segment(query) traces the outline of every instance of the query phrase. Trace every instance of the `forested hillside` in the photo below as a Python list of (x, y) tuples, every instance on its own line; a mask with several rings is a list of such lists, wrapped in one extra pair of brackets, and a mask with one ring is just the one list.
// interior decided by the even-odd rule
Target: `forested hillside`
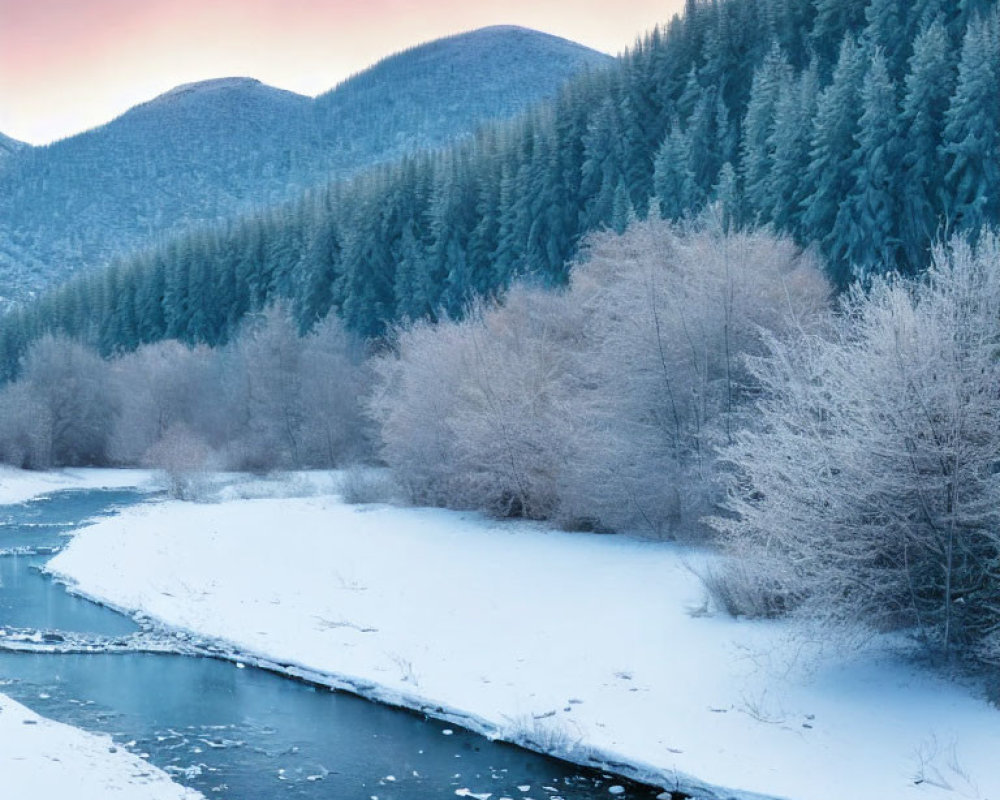
[(212, 344), (226, 341), (244, 314), (281, 297), (292, 302), (303, 331), (334, 309), (355, 333), (378, 337), (395, 321), (458, 314), (471, 297), (497, 293), (517, 278), (561, 284), (583, 233), (605, 227), (621, 232), (631, 218), (652, 214), (678, 220), (716, 201), (726, 225), (767, 224), (821, 250), (835, 285), (843, 288), (858, 274), (923, 270), (935, 237), (977, 230), (1000, 215), (1000, 37), (996, 0), (691, 0), (683, 17), (649, 34), (610, 71), (584, 75), (564, 89), (557, 100), (443, 152), (410, 157), (325, 188), (275, 211), (194, 233), (70, 284), (7, 320), (2, 334), (3, 360), (9, 375), (27, 341), (51, 329), (97, 344), (107, 354), (166, 337)]
[(113, 255), (152, 245), (197, 225), (217, 225), (238, 214), (257, 212), (300, 195), (306, 189), (412, 152), (436, 148), (474, 132), (484, 122), (510, 116), (555, 93), (570, 76), (611, 63), (610, 57), (556, 37), (516, 28), (489, 28), (419, 46), (387, 59), (315, 100), (244, 78), (229, 78), (182, 86), (133, 109), (105, 126), (45, 147), (27, 149), (9, 159), (0, 176), (0, 296), (17, 300), (67, 278), (77, 268), (103, 266)]

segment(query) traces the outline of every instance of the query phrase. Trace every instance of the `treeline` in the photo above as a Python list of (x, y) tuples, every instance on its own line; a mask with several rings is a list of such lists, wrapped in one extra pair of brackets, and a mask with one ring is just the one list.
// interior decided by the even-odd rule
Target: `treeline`
[(175, 474), (210, 469), (254, 470), (340, 466), (365, 459), (370, 450), (370, 430), (360, 404), (366, 382), (362, 348), (333, 316), (303, 338), (282, 308), (247, 318), (239, 335), (224, 348), (187, 347), (175, 341), (163, 341), (112, 360), (104, 360), (92, 349), (64, 337), (45, 336), (30, 346), (20, 378), (0, 391), (0, 461), (31, 469), (102, 465), (162, 467)]
[(78, 279), (5, 319), (0, 331), (0, 368), (10, 377), (29, 343), (49, 331), (84, 340), (108, 355), (164, 338), (215, 345), (229, 340), (244, 315), (280, 298), (289, 302), (303, 331), (333, 310), (361, 337), (379, 337), (398, 320), (438, 319), (459, 314), (471, 298), (494, 295), (520, 278), (554, 286), (566, 282), (566, 266), (586, 232), (607, 228), (621, 232), (630, 220), (650, 213), (677, 220), (718, 201), (729, 225), (770, 224), (805, 245), (818, 243), (836, 285), (891, 269), (915, 274), (926, 265), (933, 238), (965, 232), (974, 237), (982, 224), (1000, 219), (998, 135), (1000, 124), (1000, 46), (996, 0), (691, 0), (683, 17), (648, 35), (610, 71), (585, 76), (566, 87), (559, 99), (514, 122), (487, 128), (472, 142), (381, 168), (259, 217), (190, 235), (92, 276)]

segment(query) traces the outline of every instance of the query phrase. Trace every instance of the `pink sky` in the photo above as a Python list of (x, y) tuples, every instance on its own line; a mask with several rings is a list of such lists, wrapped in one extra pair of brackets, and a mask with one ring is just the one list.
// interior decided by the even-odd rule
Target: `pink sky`
[(495, 24), (515, 24), (542, 30), (615, 54), (631, 44), (639, 34), (668, 19), (684, 4), (680, 0), (321, 0), (0, 0), (0, 132), (33, 143), (44, 143), (101, 124), (130, 107), (179, 84), (214, 77), (242, 75), (313, 96), (392, 52), (441, 36)]

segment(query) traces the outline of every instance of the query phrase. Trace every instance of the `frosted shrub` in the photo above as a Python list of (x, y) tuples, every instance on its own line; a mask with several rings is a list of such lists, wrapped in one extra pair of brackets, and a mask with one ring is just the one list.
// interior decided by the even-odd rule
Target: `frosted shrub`
[(159, 468), (165, 472), (168, 482), (168, 491), (172, 497), (184, 500), (194, 500), (201, 499), (205, 492), (205, 474), (211, 465), (213, 454), (211, 450), (198, 435), (179, 422), (171, 426), (146, 453), (142, 460), (143, 466)]
[(85, 466), (106, 463), (109, 438), (117, 400), (110, 386), (108, 367), (95, 352), (66, 338), (48, 335), (34, 343), (28, 352), (20, 381), (4, 390), (3, 403), (12, 412), (3, 425), (5, 456), (33, 468), (44, 469), (56, 466)]
[(367, 392), (368, 376), (360, 348), (334, 316), (322, 321), (302, 337), (284, 309), (278, 306), (255, 316), (236, 340), (221, 348), (189, 347), (175, 341), (161, 341), (105, 362), (94, 350), (66, 338), (45, 336), (30, 347), (19, 381), (0, 389), (0, 460), (14, 465), (41, 469), (69, 465), (136, 465), (174, 459), (176, 449), (195, 440), (213, 452), (214, 467), (266, 471), (277, 468), (335, 467), (366, 459), (370, 451), (368, 419), (363, 415), (360, 397)]
[(806, 333), (788, 340), (770, 339), (768, 355), (749, 361), (750, 370), (763, 392), (753, 413), (759, 424), (739, 431), (724, 455), (734, 468), (729, 507), (732, 517), (714, 522), (736, 555), (750, 557), (783, 580), (788, 593), (808, 611), (861, 620), (878, 627), (911, 627), (927, 645), (950, 657), (970, 653), (995, 658), (1000, 600), (1000, 431), (996, 413), (1000, 383), (1000, 241), (985, 233), (977, 250), (960, 241), (936, 252), (932, 270), (923, 282), (876, 279), (867, 294), (858, 288), (847, 294), (837, 324), (824, 335)]
[(211, 438), (221, 425), (215, 421), (216, 413), (205, 413), (210, 407), (219, 405), (221, 389), (215, 363), (216, 358), (207, 347), (189, 348), (175, 341), (165, 341), (143, 347), (138, 351), (119, 358), (112, 366), (113, 387), (120, 404), (109, 446), (109, 455), (113, 462), (123, 464), (140, 464), (147, 453), (172, 426), (183, 424), (189, 428), (199, 428), (202, 440)]
[(564, 393), (569, 384), (567, 351), (559, 342), (569, 312), (561, 295), (534, 290), (514, 290), (504, 308), (477, 306), (463, 321), (432, 326), (423, 323), (399, 334), (395, 354), (382, 358), (375, 367), (381, 380), (370, 408), (380, 426), (384, 456), (414, 501), (486, 510), (501, 516), (551, 517), (558, 503), (558, 471), (567, 411)]
[(342, 500), (349, 504), (364, 504), (387, 503), (397, 499), (399, 495), (399, 488), (389, 471), (384, 468), (354, 466), (344, 471), (340, 477), (339, 488)]

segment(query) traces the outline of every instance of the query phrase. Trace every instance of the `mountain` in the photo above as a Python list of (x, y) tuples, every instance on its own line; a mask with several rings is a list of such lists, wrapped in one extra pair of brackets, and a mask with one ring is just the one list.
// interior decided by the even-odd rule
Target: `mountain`
[[(556, 94), (553, 90), (586, 67), (608, 66), (612, 59), (573, 42), (533, 30), (510, 26), (495, 26), (435, 41), (389, 57), (316, 99), (316, 109), (324, 129), (338, 131), (347, 142), (391, 156), (447, 144), (455, 129), (472, 131), (486, 120), (512, 116), (526, 107)], [(373, 110), (371, 114), (357, 114), (359, 107)]]
[(218, 222), (300, 196), (304, 191), (373, 164), (466, 137), (486, 121), (510, 116), (555, 93), (574, 74), (611, 63), (611, 57), (556, 37), (512, 26), (480, 30), (425, 44), (388, 58), (316, 99), (271, 87), (249, 78), (231, 77), (180, 86), (132, 109), (106, 125), (44, 147), (19, 149), (6, 159), (0, 178), (0, 296), (16, 302), (84, 267), (100, 266), (114, 255), (159, 241), (199, 224)]
[(525, 279), (536, 285), (563, 285), (583, 237), (600, 229), (624, 232), (631, 220), (651, 214), (677, 221), (703, 214), (720, 229), (765, 224), (824, 255), (831, 280), (902, 266), (914, 274), (926, 268), (931, 242), (942, 232), (977, 236), (983, 225), (1000, 226), (1000, 157), (1000, 1), (931, 0), (910, 7), (897, 31), (880, 16), (868, 20), (862, 0), (852, 16), (833, 15), (841, 0), (722, 0), (692, 5), (664, 29), (655, 29), (608, 70), (581, 74), (560, 91), (557, 99), (441, 150), (373, 169), (271, 212), (190, 234), (73, 281), (0, 320), (0, 379), (15, 374), (27, 345), (43, 331), (57, 331), (97, 346), (105, 356), (164, 339), (215, 345), (231, 340), (246, 315), (284, 300), (305, 331), (333, 310), (353, 332), (376, 339), (401, 321), (458, 317), (473, 297), (500, 295), (512, 282)]
[(11, 138), (1, 133), (0, 134), (0, 160), (21, 150), (30, 147), (27, 144)]

